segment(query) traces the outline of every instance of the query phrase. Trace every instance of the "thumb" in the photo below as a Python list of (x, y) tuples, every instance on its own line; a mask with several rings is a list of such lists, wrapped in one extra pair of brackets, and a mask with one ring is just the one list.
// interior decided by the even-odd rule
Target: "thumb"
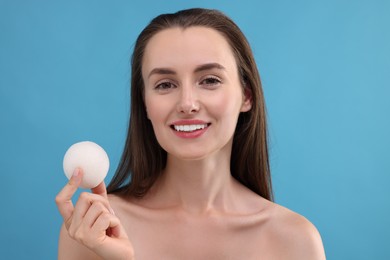
[(106, 186), (103, 180), (99, 185), (91, 189), (92, 193), (103, 196), (105, 198), (107, 198), (107, 193)]

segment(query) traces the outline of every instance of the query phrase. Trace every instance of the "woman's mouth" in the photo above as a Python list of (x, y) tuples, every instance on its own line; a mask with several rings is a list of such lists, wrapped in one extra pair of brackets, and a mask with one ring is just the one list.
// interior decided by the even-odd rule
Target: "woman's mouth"
[(191, 132), (207, 128), (210, 125), (208, 124), (192, 124), (190, 125), (174, 125), (170, 126), (176, 131), (181, 132)]
[(212, 123), (206, 123), (200, 120), (183, 120), (175, 122), (170, 126), (173, 131), (175, 135), (181, 138), (197, 138), (203, 135), (208, 129), (211, 124)]

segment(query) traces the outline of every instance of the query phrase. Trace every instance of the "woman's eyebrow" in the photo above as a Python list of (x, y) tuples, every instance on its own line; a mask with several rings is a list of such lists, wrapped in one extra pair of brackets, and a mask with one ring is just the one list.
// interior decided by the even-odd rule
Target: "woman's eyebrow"
[(207, 70), (216, 69), (222, 70), (226, 70), (225, 67), (218, 63), (206, 63), (208, 64), (203, 64), (199, 66), (195, 69), (195, 72), (199, 72)]
[(148, 78), (150, 78), (153, 74), (168, 75), (174, 75), (177, 73), (173, 70), (168, 68), (155, 68), (149, 73)]
[[(213, 69), (226, 70), (225, 67), (218, 63), (208, 63), (200, 65), (194, 70), (195, 73)], [(176, 75), (176, 72), (173, 70), (169, 68), (155, 68), (149, 73), (148, 78), (150, 78), (153, 74), (166, 75)]]

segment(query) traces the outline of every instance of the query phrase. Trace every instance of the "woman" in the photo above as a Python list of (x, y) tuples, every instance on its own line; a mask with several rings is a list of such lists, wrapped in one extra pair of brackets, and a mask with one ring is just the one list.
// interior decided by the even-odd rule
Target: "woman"
[(132, 88), (130, 124), (124, 152), (118, 169), (108, 188), (108, 195), (103, 182), (90, 193), (82, 193), (74, 207), (71, 199), (82, 179), (82, 170), (77, 168), (70, 181), (57, 196), (56, 202), (64, 220), (59, 243), (59, 259), (301, 259), (326, 259), (319, 233), (311, 223), (301, 216), (272, 202), (272, 192), (268, 157), (265, 106), (259, 76), (250, 46), (239, 28), (226, 15), (214, 10), (191, 9), (156, 17), (142, 32), (137, 40), (132, 59)]

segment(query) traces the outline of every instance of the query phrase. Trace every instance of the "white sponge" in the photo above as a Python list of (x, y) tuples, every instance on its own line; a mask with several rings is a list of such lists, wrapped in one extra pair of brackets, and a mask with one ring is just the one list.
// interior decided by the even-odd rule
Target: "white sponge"
[(69, 148), (65, 154), (63, 161), (63, 168), (66, 175), (69, 180), (73, 173), (76, 168), (81, 168), (83, 172), (83, 179), (81, 185), (82, 188), (89, 189), (93, 188), (103, 181), (107, 174), (109, 169), (109, 159), (107, 154), (103, 148), (93, 142), (87, 141), (83, 141), (74, 144)]

